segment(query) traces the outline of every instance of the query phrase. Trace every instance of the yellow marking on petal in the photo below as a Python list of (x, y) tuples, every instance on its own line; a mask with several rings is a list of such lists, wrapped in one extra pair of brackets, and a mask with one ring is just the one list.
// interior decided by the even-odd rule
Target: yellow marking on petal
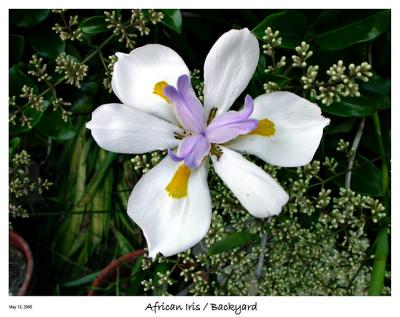
[(169, 103), (170, 104), (171, 104), (170, 100), (168, 98), (164, 93), (164, 89), (168, 86), (169, 86), (167, 82), (163, 81), (160, 81), (155, 84), (153, 91), (153, 93), (159, 96)]
[(275, 124), (271, 121), (268, 119), (261, 119), (263, 120), (259, 120), (258, 125), (256, 129), (249, 133), (249, 135), (258, 135), (268, 137), (270, 137), (274, 135), (276, 131)]
[(177, 199), (180, 199), (188, 196), (188, 182), (191, 172), (190, 168), (183, 164), (178, 168), (169, 184), (167, 185), (165, 189), (170, 197)]

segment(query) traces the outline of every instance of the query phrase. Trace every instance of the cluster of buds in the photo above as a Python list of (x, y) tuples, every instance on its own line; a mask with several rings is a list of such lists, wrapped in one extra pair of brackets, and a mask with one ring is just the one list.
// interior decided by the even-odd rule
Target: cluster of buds
[(314, 66), (310, 65), (308, 68), (305, 75), (301, 77), (301, 80), (303, 84), (303, 89), (305, 90), (312, 89), (313, 86), (316, 80), (316, 78), (318, 74), (319, 67), (318, 65)]
[(117, 61), (118, 60), (117, 56), (113, 55), (110, 55), (108, 61), (107, 60), (106, 71), (106, 76), (103, 80), (103, 85), (107, 90), (110, 94), (112, 91), (112, 86), (111, 84), (112, 76), (114, 65)]
[(338, 163), (336, 162), (335, 158), (331, 157), (325, 157), (325, 159), (323, 163), (321, 164), (326, 167), (332, 174), (336, 173), (336, 168), (338, 167)]
[(201, 73), (199, 69), (193, 69), (193, 70), (190, 75), (191, 75), (191, 78), (192, 84), (200, 101), (204, 101), (203, 91), (204, 89), (204, 82), (201, 77)]
[(44, 111), (43, 102), (43, 97), (39, 95), (35, 94), (34, 89), (31, 87), (26, 86), (28, 85), (24, 85), (22, 88), (22, 92), (20, 96), (22, 98), (27, 99), (28, 102), (32, 108), (39, 112), (43, 112)]
[(271, 56), (275, 55), (274, 54), (274, 49), (282, 44), (282, 39), (279, 35), (279, 31), (275, 31), (275, 32), (269, 27), (267, 27), (265, 31), (265, 35), (263, 36), (263, 40), (267, 43), (262, 46), (264, 54)]
[(267, 94), (268, 93), (269, 93), (273, 92), (278, 91), (280, 90), (280, 86), (276, 83), (272, 81), (267, 81), (269, 82), (264, 83), (263, 87)]
[(371, 65), (366, 62), (364, 62), (357, 66), (353, 64), (353, 63), (349, 65), (349, 76), (353, 78), (359, 79), (365, 82), (368, 82), (369, 80), (373, 75), (373, 73), (371, 71)]
[(138, 172), (144, 174), (146, 173), (152, 168), (160, 162), (162, 158), (166, 155), (166, 151), (153, 151), (155, 152), (137, 155), (133, 158), (132, 157), (131, 161), (134, 165), (134, 169)]
[(135, 9), (130, 12), (132, 12), (130, 20), (130, 24), (136, 28), (139, 32), (141, 36), (148, 35), (150, 34), (150, 29), (148, 26), (149, 22), (150, 23), (154, 25), (160, 22), (161, 22), (165, 15), (161, 12), (153, 10), (147, 10)]
[(47, 66), (46, 64), (42, 64), (43, 60), (43, 58), (39, 57), (35, 54), (34, 54), (29, 62), (30, 69), (28, 72), (29, 75), (36, 77), (38, 82), (45, 81), (49, 80), (52, 77), (45, 71), (47, 70)]
[(63, 25), (56, 23), (52, 29), (54, 31), (58, 34), (63, 41), (69, 40), (73, 41), (77, 40), (78, 41), (82, 41), (83, 39), (83, 35), (82, 31), (78, 26), (78, 24), (79, 16), (75, 15), (69, 17), (68, 22), (64, 16), (64, 14), (65, 10), (53, 10), (54, 13), (56, 13), (60, 14), (61, 20), (62, 18)]
[(386, 217), (386, 215), (384, 206), (377, 200), (371, 197), (358, 194), (351, 190), (344, 188), (340, 188), (339, 193), (339, 197), (333, 199), (333, 208), (331, 212), (327, 213), (322, 216), (322, 222), (328, 225), (329, 228), (337, 228), (344, 223), (348, 224), (349, 228), (355, 229), (362, 227), (365, 222), (369, 210), (369, 216), (371, 216), (373, 222), (376, 223)]
[(31, 163), (31, 157), (24, 149), (21, 152), (14, 155), (10, 161), (9, 178), (10, 179), (9, 186), (9, 213), (12, 218), (20, 217), (24, 218), (28, 217), (28, 212), (23, 206), (24, 204), (22, 199), (28, 197), (29, 194), (34, 193), (42, 194), (44, 190), (48, 190), (52, 183), (46, 179), (38, 178), (35, 180), (31, 179), (28, 174), (28, 169)]
[(72, 105), (70, 104), (72, 103), (64, 101), (63, 98), (57, 98), (52, 102), (53, 110), (53, 111), (57, 111), (59, 108), (61, 112), (62, 121), (67, 122), (69, 117), (71, 114), (71, 112), (64, 109), (64, 107), (68, 107)]
[(88, 66), (84, 64), (78, 62), (74, 57), (63, 52), (58, 55), (56, 59), (56, 64), (55, 72), (57, 73), (64, 74), (65, 79), (68, 84), (74, 85), (80, 89), (80, 82), (87, 76)]
[(275, 48), (281, 45), (282, 43), (282, 39), (279, 35), (279, 31), (275, 31), (275, 32), (269, 27), (267, 27), (265, 31), (265, 35), (263, 37), (263, 41), (266, 43), (262, 45), (263, 50), (264, 54), (265, 54), (271, 57), (272, 61), (272, 65), (267, 66), (265, 70), (266, 73), (268, 73), (276, 70), (285, 66), (286, 64), (286, 57), (282, 56), (278, 62), (276, 62), (275, 57)]
[(129, 23), (128, 25), (124, 23), (123, 23), (121, 15), (117, 14), (115, 10), (114, 10), (110, 12), (106, 11), (104, 13), (106, 17), (105, 20), (107, 24), (107, 28), (113, 30), (113, 33), (118, 37), (118, 41), (122, 43), (122, 42), (126, 42), (125, 43), (126, 48), (132, 49), (136, 43), (135, 42), (134, 38), (138, 37), (137, 36), (136, 34), (129, 30)]
[(318, 82), (316, 79), (318, 72), (318, 66), (309, 66), (305, 75), (301, 78), (304, 90), (309, 90), (311, 99), (321, 100), (322, 104), (329, 105), (335, 102), (340, 102), (342, 97), (360, 97), (359, 86), (356, 81), (357, 79), (366, 82), (374, 75), (371, 71), (371, 65), (365, 62), (357, 66), (351, 63), (347, 68), (344, 64), (342, 60), (339, 60), (337, 64), (332, 65), (326, 72), (329, 77), (328, 82)]
[(352, 155), (353, 153), (350, 147), (350, 143), (341, 139), (340, 139), (336, 148), (336, 151), (345, 153), (347, 157), (353, 156)]
[[(16, 125), (17, 123), (18, 114), (20, 113), (20, 107), (17, 105), (16, 100), (16, 96), (11, 96), (9, 99), (9, 123), (13, 124), (11, 125)], [(22, 125), (22, 122), (21, 123)]]
[(292, 66), (295, 67), (304, 68), (308, 65), (307, 64), (306, 60), (310, 58), (313, 54), (313, 51), (309, 50), (310, 49), (310, 45), (303, 41), (299, 47), (298, 45), (295, 49), (298, 54), (299, 55), (293, 55), (292, 58), (293, 62)]
[(131, 15), (128, 22), (124, 22), (121, 15), (114, 10), (110, 12), (106, 10), (104, 13), (106, 17), (107, 28), (113, 30), (113, 32), (118, 38), (119, 42), (124, 42), (127, 49), (133, 49), (136, 43), (134, 39), (138, 37), (137, 31), (140, 36), (150, 35), (150, 31), (149, 24), (156, 24), (162, 21), (164, 17), (163, 13), (158, 11), (152, 10), (147, 10), (137, 9), (131, 11)]
[(275, 71), (286, 66), (286, 57), (284, 56), (282, 56), (279, 61), (275, 62), (275, 65), (269, 65), (265, 68), (265, 72), (268, 73)]

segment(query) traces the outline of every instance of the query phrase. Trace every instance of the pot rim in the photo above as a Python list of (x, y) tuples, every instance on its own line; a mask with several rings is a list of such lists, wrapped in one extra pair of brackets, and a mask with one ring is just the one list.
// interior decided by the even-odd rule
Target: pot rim
[(24, 254), (27, 265), (27, 268), (26, 268), (24, 281), (21, 287), (18, 291), (17, 296), (21, 296), (26, 295), (33, 273), (33, 257), (30, 249), (29, 246), (25, 240), (19, 234), (14, 231), (9, 231), (9, 245), (11, 245), (15, 247), (19, 250)]
[(140, 256), (144, 254), (144, 249), (139, 249), (141, 250), (136, 250), (126, 254), (116, 259), (109, 263), (106, 267), (101, 270), (99, 274), (93, 282), (91, 286), (91, 288), (88, 293), (88, 296), (92, 296), (96, 295), (96, 291), (95, 289), (99, 287), (109, 275), (110, 275), (122, 264), (128, 262), (134, 262)]

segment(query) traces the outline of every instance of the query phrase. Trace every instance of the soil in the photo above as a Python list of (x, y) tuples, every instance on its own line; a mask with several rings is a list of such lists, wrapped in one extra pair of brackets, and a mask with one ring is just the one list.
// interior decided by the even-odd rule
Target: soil
[(9, 295), (16, 295), (23, 284), (25, 277), (27, 266), (25, 257), (23, 253), (19, 250), (13, 246), (10, 246), (9, 251)]

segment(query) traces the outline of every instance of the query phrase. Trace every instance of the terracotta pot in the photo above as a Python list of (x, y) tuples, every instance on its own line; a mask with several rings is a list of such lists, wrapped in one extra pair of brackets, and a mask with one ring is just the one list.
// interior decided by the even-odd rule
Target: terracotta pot
[(88, 292), (88, 296), (93, 296), (97, 294), (95, 289), (100, 287), (107, 281), (115, 277), (117, 268), (121, 267), (124, 264), (130, 263), (134, 263), (138, 257), (144, 254), (144, 249), (140, 249), (142, 250), (137, 250), (124, 255), (117, 259), (113, 261), (104, 268), (93, 282), (91, 286), (92, 289)]
[(9, 231), (9, 245), (14, 247), (16, 248), (24, 255), (26, 263), (26, 269), (23, 283), (21, 287), (18, 291), (17, 296), (21, 296), (26, 295), (27, 292), (29, 287), (33, 272), (33, 259), (32, 254), (28, 245), (26, 242), (20, 235), (13, 231)]

